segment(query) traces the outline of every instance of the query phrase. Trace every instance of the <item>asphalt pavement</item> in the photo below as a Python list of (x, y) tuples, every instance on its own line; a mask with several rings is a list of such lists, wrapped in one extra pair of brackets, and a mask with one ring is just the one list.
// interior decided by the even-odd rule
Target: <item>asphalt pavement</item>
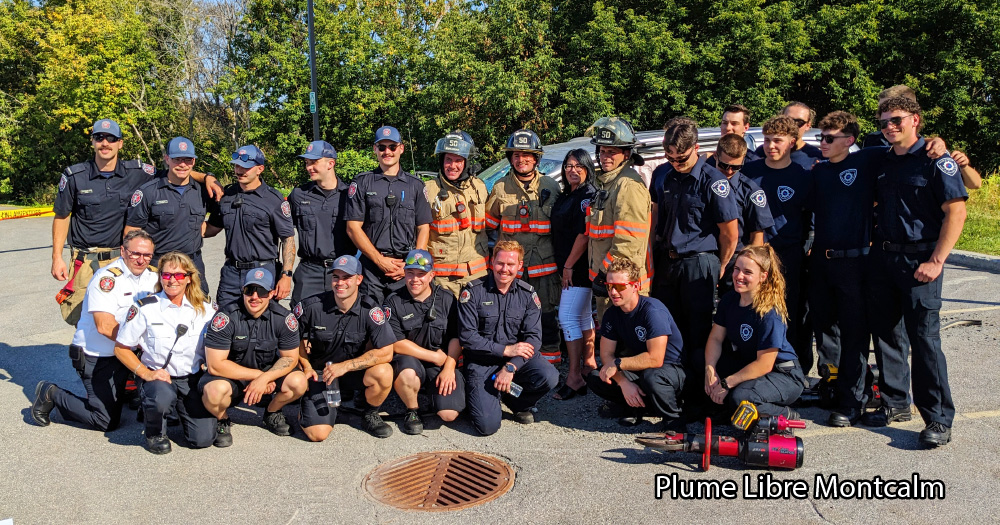
[[(44, 378), (82, 394), (82, 386), (65, 353), (74, 330), (62, 321), (53, 298), (61, 285), (50, 277), (51, 218), (0, 220), (0, 313), (0, 520), (11, 517), (14, 523), (188, 523), (208, 521), (230, 523), (427, 523), (630, 523), (651, 521), (681, 523), (891, 523), (994, 522), (1000, 469), (1000, 400), (996, 355), (1000, 338), (1000, 276), (990, 260), (973, 268), (948, 264), (945, 273), (942, 325), (957, 320), (980, 320), (981, 326), (954, 326), (941, 333), (957, 410), (952, 443), (936, 450), (920, 450), (916, 438), (923, 425), (915, 413), (913, 421), (880, 429), (825, 427), (826, 411), (815, 407), (800, 409), (809, 427), (797, 432), (805, 446), (805, 466), (795, 471), (774, 471), (772, 482), (761, 486), (758, 476), (769, 471), (743, 468), (736, 459), (719, 459), (708, 472), (700, 472), (694, 454), (669, 454), (635, 445), (634, 435), (656, 429), (651, 423), (627, 430), (597, 415), (598, 399), (592, 394), (563, 402), (546, 399), (539, 404), (539, 422), (525, 427), (507, 418), (495, 436), (479, 437), (465, 420), (443, 425), (434, 415), (425, 417), (427, 429), (421, 436), (405, 436), (393, 419), (394, 435), (381, 441), (360, 430), (357, 416), (343, 417), (326, 443), (309, 443), (300, 432), (285, 438), (274, 437), (260, 425), (261, 410), (232, 409), (234, 446), (224, 449), (191, 450), (183, 446), (178, 427), (170, 428), (174, 452), (158, 457), (143, 450), (142, 426), (127, 409), (120, 429), (105, 434), (68, 425), (54, 412), (52, 425), (44, 428), (32, 425), (28, 411), (36, 383)], [(378, 503), (361, 488), (365, 476), (380, 463), (409, 454), (437, 450), (468, 450), (506, 459), (517, 472), (513, 490), (490, 503), (460, 511), (431, 513), (399, 510)], [(931, 500), (837, 498), (814, 494), (817, 484), (827, 485), (835, 473), (839, 480), (912, 480), (940, 480), (945, 497)], [(671, 499), (669, 490), (655, 499), (656, 475), (690, 489), (728, 480), (740, 493), (733, 499)], [(213, 291), (222, 259), (223, 236), (207, 241), (204, 254)], [(807, 485), (806, 498), (767, 496), (766, 489), (786, 481)], [(285, 414), (294, 422), (298, 409), (289, 406)]]

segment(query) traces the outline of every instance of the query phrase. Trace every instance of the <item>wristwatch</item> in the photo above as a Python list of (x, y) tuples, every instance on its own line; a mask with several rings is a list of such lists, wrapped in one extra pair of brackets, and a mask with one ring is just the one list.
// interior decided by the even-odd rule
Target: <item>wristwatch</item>
[(727, 390), (730, 390), (730, 388), (725, 378), (720, 378), (720, 383), (721, 387)]
[(621, 363), (622, 359), (620, 358), (616, 358), (613, 363), (615, 367), (616, 368), (620, 370), (621, 370)]
[(509, 372), (510, 373), (515, 373), (516, 369), (516, 367), (511, 363), (506, 363), (505, 368), (504, 366), (505, 371)]
[(280, 273), (284, 276), (292, 277), (293, 273), (293, 272), (289, 270), (285, 270)]

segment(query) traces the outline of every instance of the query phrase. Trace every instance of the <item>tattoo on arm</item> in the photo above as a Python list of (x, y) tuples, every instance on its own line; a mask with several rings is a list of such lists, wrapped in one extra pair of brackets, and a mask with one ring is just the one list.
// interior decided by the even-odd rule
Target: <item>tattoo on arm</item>
[(294, 237), (288, 237), (281, 240), (282, 248), (282, 266), (283, 270), (290, 271), (294, 265), (295, 255), (295, 250)]
[(292, 366), (296, 361), (297, 363), (297, 358), (287, 357), (280, 357), (275, 363), (272, 367), (272, 370), (283, 370)]
[(374, 366), (376, 361), (376, 357), (370, 352), (357, 358), (351, 360), (350, 367), (351, 365), (351, 371), (357, 371), (366, 369)]

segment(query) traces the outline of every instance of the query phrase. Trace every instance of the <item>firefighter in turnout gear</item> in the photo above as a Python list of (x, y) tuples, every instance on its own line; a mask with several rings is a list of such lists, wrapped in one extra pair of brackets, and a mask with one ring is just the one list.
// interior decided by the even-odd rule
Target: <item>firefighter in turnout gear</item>
[(538, 135), (529, 130), (518, 130), (510, 136), (504, 149), (511, 166), (511, 171), (494, 185), (486, 205), (486, 228), (499, 228), (498, 241), (512, 240), (517, 242), (524, 248), (523, 269), (520, 278), (534, 287), (541, 301), (542, 353), (555, 359), (559, 356), (559, 344), (558, 325), (555, 311), (560, 295), (560, 279), (551, 238), (551, 211), (560, 190), (558, 182), (536, 170), (543, 151)]
[(430, 225), (428, 248), (434, 259), (435, 282), (456, 296), (464, 284), (487, 275), (488, 245), (485, 214), (488, 193), (484, 182), (475, 176), (480, 167), (474, 160), (478, 153), (472, 138), (465, 131), (454, 131), (438, 141), (435, 151), (439, 161), (439, 174), (437, 178), (425, 182), (425, 195), (431, 207), (433, 221)]

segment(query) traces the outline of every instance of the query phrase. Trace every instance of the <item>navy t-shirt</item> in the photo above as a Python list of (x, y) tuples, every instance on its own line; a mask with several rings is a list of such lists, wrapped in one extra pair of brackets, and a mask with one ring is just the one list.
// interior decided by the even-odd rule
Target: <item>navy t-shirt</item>
[[(578, 235), (585, 234), (586, 230), (587, 210), (596, 192), (596, 188), (590, 184), (582, 184), (574, 191), (560, 193), (552, 209), (551, 215), (552, 231), (552, 243), (558, 268), (557, 272), (560, 276)], [(591, 282), (589, 276), (589, 259), (585, 250), (573, 267), (572, 286), (590, 288)]]
[(647, 351), (646, 341), (655, 337), (668, 336), (668, 342), (664, 358), (664, 364), (669, 363), (681, 364), (683, 341), (679, 328), (665, 305), (655, 298), (640, 296), (639, 303), (631, 312), (625, 313), (618, 307), (610, 305), (601, 322), (601, 336), (617, 342), (615, 353), (616, 357), (631, 357)]
[(764, 190), (774, 223), (774, 227), (765, 233), (766, 241), (776, 248), (783, 248), (791, 246), (801, 246), (807, 238), (811, 223), (811, 215), (807, 209), (811, 198), (810, 193), (812, 189), (812, 174), (794, 162), (782, 169), (768, 168), (765, 159), (746, 164), (741, 172), (746, 175)]
[(767, 200), (766, 193), (748, 177), (741, 172), (737, 172), (729, 179), (739, 212), (738, 222), (739, 232), (739, 237), (736, 248), (737, 253), (750, 243), (752, 233), (759, 231), (767, 231), (773, 227), (774, 223)]
[(735, 359), (739, 361), (739, 369), (756, 359), (758, 351), (774, 348), (779, 349), (775, 363), (794, 360), (798, 358), (786, 335), (787, 327), (774, 308), (762, 317), (754, 309), (752, 305), (740, 306), (740, 295), (736, 292), (729, 292), (720, 300), (713, 322), (725, 328), (727, 340), (732, 344), (733, 356), (728, 356), (724, 353), (721, 359)]
[(823, 250), (845, 250), (866, 248), (870, 245), (876, 184), (887, 149), (880, 147), (867, 149), (850, 154), (840, 162), (822, 161), (812, 169), (813, 182), (812, 203), (815, 225), (814, 249)]

